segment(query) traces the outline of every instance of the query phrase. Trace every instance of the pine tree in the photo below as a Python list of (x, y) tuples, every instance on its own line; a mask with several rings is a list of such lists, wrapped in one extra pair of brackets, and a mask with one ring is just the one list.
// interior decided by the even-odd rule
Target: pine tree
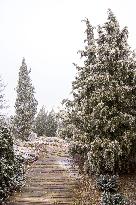
[(16, 136), (23, 139), (23, 140), (27, 140), (29, 135), (31, 132), (35, 114), (36, 114), (37, 108), (37, 101), (34, 96), (35, 91), (31, 81), (30, 76), (29, 76), (31, 71), (27, 69), (27, 66), (25, 62), (25, 60), (23, 57), (22, 65), (20, 68), (19, 73), (19, 77), (17, 89), (17, 96), (15, 104), (15, 110), (16, 114), (14, 120), (14, 128)]
[(96, 40), (94, 37), (94, 29), (91, 25), (88, 19), (85, 20), (87, 28), (86, 31), (87, 37), (85, 41), (86, 45), (84, 50), (80, 52), (85, 64), (81, 66), (76, 65), (77, 71), (77, 75), (73, 84), (73, 100), (66, 102), (67, 109), (72, 123), (78, 130), (83, 137), (90, 148), (90, 153), (87, 155), (90, 162), (90, 166), (93, 171), (111, 171), (113, 172), (125, 169), (129, 169), (132, 161), (134, 162), (136, 156), (135, 152), (136, 146), (136, 126), (135, 128), (136, 119), (136, 59), (127, 42), (128, 36), (128, 31), (126, 27), (121, 30), (118, 21), (110, 9), (108, 12), (108, 21), (102, 26), (98, 26), (98, 36)]
[(45, 112), (45, 107), (43, 106), (40, 110), (36, 117), (34, 124), (34, 132), (36, 132), (38, 136), (42, 136), (45, 135), (46, 131), (47, 116), (47, 112)]

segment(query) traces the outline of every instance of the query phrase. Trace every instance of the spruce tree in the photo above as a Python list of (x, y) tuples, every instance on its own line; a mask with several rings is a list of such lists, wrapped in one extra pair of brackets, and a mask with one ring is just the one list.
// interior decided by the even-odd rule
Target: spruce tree
[(29, 135), (31, 132), (35, 114), (36, 114), (37, 110), (37, 100), (36, 100), (34, 95), (35, 91), (30, 78), (30, 73), (31, 71), (27, 69), (27, 66), (25, 62), (25, 60), (23, 57), (22, 65), (20, 68), (19, 73), (19, 77), (17, 89), (17, 96), (15, 104), (15, 110), (16, 114), (14, 120), (14, 125), (15, 135), (20, 138), (24, 140), (27, 140)]
[(131, 163), (135, 161), (136, 155), (135, 148), (136, 150), (136, 125), (135, 127), (136, 119), (136, 60), (134, 52), (133, 53), (127, 43), (128, 35), (128, 31), (126, 27), (121, 30), (118, 21), (110, 9), (108, 12), (108, 21), (102, 26), (98, 26), (98, 36), (95, 40), (94, 33), (94, 29), (91, 25), (88, 19), (85, 20), (87, 29), (86, 30), (87, 37), (85, 41), (86, 45), (84, 50), (80, 52), (85, 64), (81, 66), (76, 65), (77, 73), (75, 80), (73, 83), (73, 100), (66, 101), (67, 110), (72, 123), (83, 137), (86, 144), (88, 144), (90, 151), (88, 154), (88, 159), (92, 170), (100, 172), (103, 171), (119, 172), (131, 168)]

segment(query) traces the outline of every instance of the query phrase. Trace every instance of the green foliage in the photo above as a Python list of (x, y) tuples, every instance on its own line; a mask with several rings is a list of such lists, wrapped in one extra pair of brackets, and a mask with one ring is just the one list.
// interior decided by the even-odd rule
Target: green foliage
[(90, 23), (88, 19), (83, 20), (86, 24), (86, 31), (85, 48), (83, 51), (79, 51), (83, 60), (83, 66), (79, 66), (75, 64), (77, 70), (77, 74), (75, 80), (72, 84), (73, 88), (72, 92), (73, 96), (73, 100), (66, 100), (65, 105), (65, 110), (67, 113), (69, 123), (69, 127), (75, 128), (71, 132), (72, 139), (79, 141), (79, 136), (84, 136), (84, 142), (90, 149), (88, 156), (91, 170), (99, 173), (103, 173), (103, 171), (114, 172), (122, 172), (131, 170), (132, 165), (135, 166), (136, 158), (136, 137), (135, 139), (136, 131), (135, 125), (136, 121), (136, 108), (135, 104), (136, 100), (136, 60), (134, 52), (133, 53), (127, 43), (128, 37), (128, 31), (126, 27), (121, 30), (118, 22), (111, 10), (108, 10), (108, 17), (107, 22), (103, 25), (98, 27), (97, 31), (98, 35), (95, 39), (93, 26)]
[(25, 173), (24, 169), (25, 165), (24, 158), (23, 160), (22, 156), (16, 156), (14, 159), (14, 176), (13, 180), (14, 184), (14, 189), (17, 190), (21, 188), (25, 181), (24, 182), (25, 178), (24, 173)]
[(98, 188), (102, 191), (108, 191), (113, 192), (117, 191), (117, 178), (119, 178), (115, 175), (111, 176), (107, 174), (106, 175), (102, 175), (102, 173), (97, 179), (97, 184)]
[(55, 137), (58, 125), (57, 122), (56, 118), (56, 114), (55, 114), (54, 110), (52, 110), (48, 113), (47, 118), (46, 125), (45, 134), (45, 135), (49, 137)]
[(107, 191), (103, 192), (101, 200), (101, 205), (128, 205), (128, 203), (121, 194), (117, 193), (116, 194), (112, 194), (109, 192), (105, 192)]
[(28, 71), (27, 66), (25, 62), (25, 59), (23, 59), (22, 64), (19, 71), (19, 77), (17, 89), (17, 96), (15, 104), (15, 110), (16, 114), (14, 118), (14, 125), (13, 127), (14, 135), (17, 135), (15, 136), (24, 140), (27, 140), (29, 135), (31, 132), (35, 114), (36, 114), (37, 108), (37, 102), (34, 96), (34, 88), (32, 85), (31, 80), (29, 75), (30, 73), (30, 71)]
[(73, 133), (75, 129), (75, 125), (74, 127), (73, 124), (72, 125), (71, 120), (69, 116), (68, 117), (68, 112), (64, 110), (60, 110), (60, 111), (57, 116), (58, 120), (58, 134), (60, 137), (68, 140), (73, 138)]
[(75, 143), (71, 144), (70, 148), (69, 146), (69, 151), (70, 155), (74, 157), (77, 153), (78, 154), (85, 158), (87, 154), (87, 150), (88, 151), (86, 146), (84, 144), (80, 144), (77, 142), (73, 142)]
[(37, 116), (36, 117), (34, 124), (34, 132), (35, 132), (39, 135), (37, 136), (42, 136), (44, 135), (48, 137), (54, 137), (56, 134), (57, 129), (58, 125), (55, 112), (53, 111), (55, 110), (53, 110), (48, 113), (49, 112), (45, 112), (45, 110), (44, 105), (40, 110)]
[(101, 198), (101, 205), (127, 205), (128, 203), (126, 199), (119, 193), (117, 193), (118, 189), (117, 180), (118, 177), (114, 175), (113, 176), (107, 175), (109, 174), (103, 175), (101, 174), (97, 179), (97, 185), (100, 190), (103, 191)]
[[(14, 190), (19, 188), (22, 184), (24, 174), (20, 171), (24, 169), (22, 161), (20, 163), (20, 159), (17, 159), (14, 154), (13, 143), (10, 127), (11, 127), (11, 124), (9, 123), (9, 119), (4, 116), (1, 109), (6, 108), (4, 94), (3, 92), (5, 87), (0, 78), (0, 205), (4, 200), (5, 198), (9, 196), (10, 192)], [(21, 180), (22, 177), (22, 182)]]
[(117, 167), (119, 169), (121, 165), (121, 161), (122, 151), (121, 147), (118, 141), (112, 141), (108, 139), (103, 139), (97, 138), (99, 139), (95, 139), (91, 144), (90, 142), (90, 150), (88, 153), (88, 161), (90, 165), (90, 167), (93, 172), (102, 173), (110, 172), (113, 173), (115, 172)]
[(38, 136), (42, 136), (45, 135), (46, 126), (47, 120), (47, 112), (45, 112), (45, 107), (43, 106), (40, 110), (35, 119), (34, 124), (34, 132), (36, 132)]
[(0, 201), (4, 198), (5, 198), (10, 189), (13, 185), (14, 169), (14, 157), (13, 146), (13, 142), (11, 137), (7, 128), (3, 126), (1, 126), (0, 129), (0, 197)]
[(13, 141), (10, 132), (7, 127), (6, 124), (1, 124), (0, 127), (0, 204), (10, 193), (10, 192), (16, 189), (17, 189), (21, 186), (24, 179), (24, 174), (23, 170), (24, 170), (23, 164), (22, 160), (21, 162), (19, 157), (18, 160), (14, 155), (13, 145)]

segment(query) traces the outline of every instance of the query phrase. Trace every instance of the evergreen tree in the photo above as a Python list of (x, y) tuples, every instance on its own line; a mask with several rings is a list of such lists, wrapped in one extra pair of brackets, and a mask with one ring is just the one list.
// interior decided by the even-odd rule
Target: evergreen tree
[(53, 109), (48, 113), (46, 122), (45, 135), (49, 137), (54, 137), (56, 134), (57, 129), (58, 125), (57, 124), (56, 115)]
[(114, 172), (125, 169), (129, 169), (136, 156), (135, 150), (136, 148), (136, 125), (135, 127), (136, 119), (136, 61), (134, 53), (130, 49), (127, 42), (128, 36), (128, 31), (126, 27), (121, 30), (118, 21), (110, 9), (108, 12), (108, 21), (102, 26), (98, 26), (98, 38), (94, 39), (94, 29), (91, 25), (88, 19), (85, 20), (87, 28), (86, 31), (87, 37), (85, 41), (86, 45), (84, 50), (80, 52), (85, 64), (81, 66), (76, 65), (77, 71), (77, 75), (73, 84), (73, 100), (66, 101), (67, 112), (71, 120), (71, 124), (75, 126), (79, 134), (83, 136), (85, 143), (87, 143), (90, 149), (88, 154), (91, 170), (100, 172), (103, 171), (110, 171)]
[(38, 136), (42, 136), (45, 135), (46, 131), (47, 116), (47, 112), (45, 112), (45, 107), (43, 106), (40, 110), (36, 117), (34, 124), (34, 132), (36, 132)]
[(33, 121), (34, 121), (34, 117), (36, 113), (37, 109), (37, 101), (34, 96), (34, 88), (32, 85), (32, 83), (29, 75), (31, 71), (27, 69), (27, 66), (25, 62), (25, 60), (23, 57), (22, 65), (20, 68), (19, 73), (19, 77), (17, 89), (17, 96), (15, 104), (15, 110), (16, 114), (14, 120), (14, 125), (15, 135), (18, 137), (24, 139), (22, 140), (27, 140), (30, 133), (31, 133)]

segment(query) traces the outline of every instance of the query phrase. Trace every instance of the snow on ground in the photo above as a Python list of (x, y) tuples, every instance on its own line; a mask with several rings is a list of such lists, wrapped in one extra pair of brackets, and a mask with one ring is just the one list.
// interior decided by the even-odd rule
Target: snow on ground
[(22, 157), (26, 162), (29, 161), (33, 161), (37, 159), (39, 154), (38, 146), (42, 144), (45, 144), (45, 137), (37, 137), (34, 133), (33, 135), (31, 134), (28, 141), (23, 141), (19, 139), (15, 140), (14, 141), (13, 147), (14, 149), (15, 156), (20, 157)]
[(51, 145), (58, 144), (58, 146), (62, 145), (60, 146), (67, 148), (68, 144), (62, 139), (57, 137), (48, 137), (44, 136), (36, 137), (38, 136), (34, 133), (33, 133), (29, 136), (29, 140), (28, 141), (24, 141), (17, 139), (18, 140), (14, 140), (14, 146), (13, 144), (14, 150), (14, 152), (17, 157), (22, 157), (27, 163), (27, 161), (30, 162), (35, 160), (38, 159), (39, 154), (40, 150), (40, 147), (42, 147), (42, 145)]

